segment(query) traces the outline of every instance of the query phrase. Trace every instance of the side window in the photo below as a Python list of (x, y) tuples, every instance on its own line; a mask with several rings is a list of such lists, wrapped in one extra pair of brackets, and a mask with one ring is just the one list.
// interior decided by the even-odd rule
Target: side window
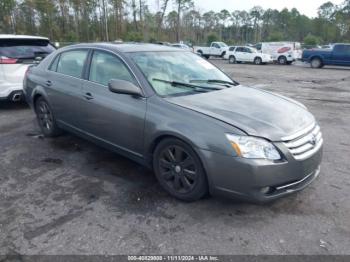
[(243, 48), (241, 47), (237, 47), (236, 50), (236, 52), (243, 52)]
[(86, 60), (88, 52), (87, 50), (76, 50), (72, 51), (68, 51), (61, 54), (57, 67), (57, 72), (63, 74), (79, 78), (83, 77), (82, 76), (82, 75), (84, 64)]
[(335, 52), (343, 54), (350, 55), (350, 45), (339, 45), (335, 46)]
[(214, 43), (213, 46), (215, 48), (220, 48), (220, 46), (218, 44)]
[(57, 69), (58, 63), (60, 55), (60, 54), (56, 56), (50, 66), (49, 66), (48, 70), (53, 71), (55, 71), (56, 73)]
[(98, 51), (94, 51), (91, 63), (89, 78), (89, 80), (103, 85), (107, 86), (109, 81), (113, 79), (125, 80), (130, 82), (135, 83), (135, 80), (123, 62), (115, 55), (104, 52)]
[(231, 47), (230, 46), (229, 51), (234, 51), (235, 47)]

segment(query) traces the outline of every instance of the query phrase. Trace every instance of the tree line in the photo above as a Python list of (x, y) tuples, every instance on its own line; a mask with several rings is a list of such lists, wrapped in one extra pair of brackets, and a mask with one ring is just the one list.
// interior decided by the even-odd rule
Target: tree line
[(40, 35), (49, 37), (52, 41), (71, 42), (114, 41), (120, 39), (124, 41), (133, 41), (156, 42), (161, 41), (176, 42), (183, 41), (198, 44), (218, 40), (233, 44), (254, 43), (264, 41), (298, 41), (313, 45), (325, 43), (350, 42), (350, 0), (345, 0), (340, 6), (328, 1), (319, 7), (317, 17), (311, 18), (300, 13), (297, 9), (284, 10), (267, 9), (257, 6), (248, 11), (242, 10), (223, 10), (219, 12), (210, 11), (201, 13), (192, 0), (35, 0), (0, 0), (0, 33)]

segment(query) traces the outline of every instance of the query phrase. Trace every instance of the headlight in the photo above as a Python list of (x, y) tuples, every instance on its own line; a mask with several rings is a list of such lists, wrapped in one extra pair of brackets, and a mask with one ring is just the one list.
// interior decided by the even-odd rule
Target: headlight
[(277, 150), (274, 145), (266, 140), (249, 136), (239, 136), (230, 134), (226, 134), (227, 138), (231, 144), (232, 148), (234, 149), (238, 156), (250, 159), (260, 159), (277, 160), (281, 159), (281, 156)]

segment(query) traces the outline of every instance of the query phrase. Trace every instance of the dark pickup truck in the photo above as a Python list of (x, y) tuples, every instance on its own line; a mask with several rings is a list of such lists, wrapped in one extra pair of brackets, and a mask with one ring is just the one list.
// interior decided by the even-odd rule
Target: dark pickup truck
[(311, 67), (314, 68), (321, 68), (326, 65), (349, 66), (350, 66), (350, 44), (336, 44), (332, 47), (334, 48), (326, 49), (321, 49), (305, 50), (303, 53), (302, 57), (302, 61), (310, 63)]

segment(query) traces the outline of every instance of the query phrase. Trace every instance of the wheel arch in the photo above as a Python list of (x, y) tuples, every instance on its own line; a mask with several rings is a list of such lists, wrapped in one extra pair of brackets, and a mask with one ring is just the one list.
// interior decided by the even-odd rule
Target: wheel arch
[(153, 154), (160, 142), (166, 139), (176, 139), (180, 140), (185, 143), (192, 147), (192, 149), (198, 153), (196, 149), (197, 147), (191, 140), (180, 134), (176, 133), (168, 132), (164, 132), (166, 133), (161, 133), (155, 136), (152, 140), (147, 149), (148, 156), (149, 154), (152, 159), (153, 155)]
[(256, 59), (260, 59), (262, 61), (263, 60), (261, 56), (257, 55), (259, 56), (255, 56), (254, 58), (254, 62)]
[(283, 54), (281, 55), (279, 55), (277, 59), (277, 62), (280, 58), (284, 57), (287, 61), (287, 56)]
[(309, 62), (310, 62), (314, 59), (319, 59), (323, 65), (323, 62), (324, 64), (323, 57), (319, 55), (314, 55), (310, 57)]
[(38, 86), (39, 87), (35, 88), (32, 94), (31, 99), (34, 107), (35, 105), (35, 103), (39, 97), (45, 97), (43, 98), (49, 102), (46, 93), (42, 87)]

